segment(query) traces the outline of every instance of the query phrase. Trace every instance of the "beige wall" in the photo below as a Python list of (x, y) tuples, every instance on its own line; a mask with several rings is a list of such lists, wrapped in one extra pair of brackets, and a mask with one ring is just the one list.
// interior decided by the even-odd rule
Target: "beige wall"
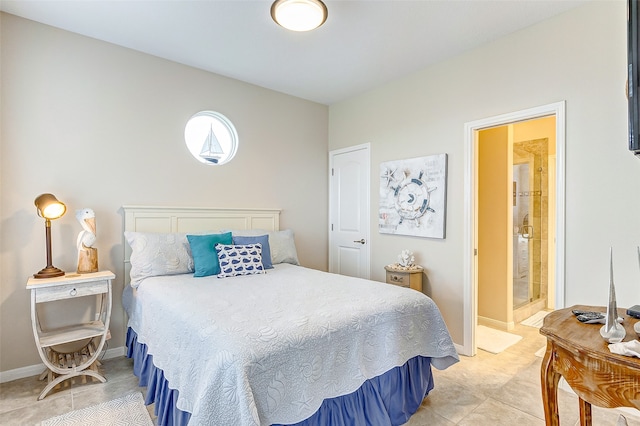
[(464, 171), (464, 123), (560, 101), (566, 100), (566, 305), (581, 303), (604, 305), (607, 299), (607, 266), (608, 246), (613, 245), (618, 305), (626, 307), (640, 302), (640, 274), (634, 248), (640, 244), (640, 161), (627, 151), (627, 109), (624, 91), (626, 75), (626, 6), (624, 1), (593, 2), (409, 76), (329, 107), (329, 150), (367, 142), (371, 143), (372, 182), (379, 182), (377, 171), (379, 162), (448, 152), (447, 239), (441, 240), (379, 234), (375, 228), (379, 189), (372, 187), (372, 279), (384, 280), (384, 265), (393, 261), (402, 249), (414, 250), (417, 260), (427, 268), (426, 292), (432, 296), (442, 311), (455, 343), (463, 344)]
[[(278, 93), (5, 14), (1, 15), (1, 94), (2, 110), (1, 157), (0, 346), (0, 372), (40, 363), (31, 332), (29, 295), (25, 287), (27, 277), (45, 266), (44, 223), (36, 215), (33, 199), (42, 192), (52, 192), (68, 205), (69, 213), (52, 223), (53, 265), (69, 271), (76, 270), (75, 240), (80, 228), (73, 211), (87, 206), (96, 210), (100, 267), (116, 272), (111, 348), (123, 346), (123, 312), (120, 300), (123, 285), (122, 204), (282, 208), (281, 227), (295, 230), (299, 258), (304, 266), (327, 270), (327, 152), (328, 110), (325, 106)], [(203, 109), (212, 109), (226, 115), (236, 126), (241, 141), (235, 159), (227, 165), (212, 168), (194, 161), (184, 144), (183, 131), (189, 116)]]
[(509, 241), (511, 234), (508, 230), (509, 215), (512, 211), (509, 196), (511, 190), (509, 145), (509, 125), (478, 131), (478, 181), (477, 227), (478, 237), (478, 316), (498, 322), (505, 325), (512, 320), (512, 315), (507, 315), (513, 304), (508, 302), (512, 294), (509, 290), (512, 282), (511, 264), (512, 258)]

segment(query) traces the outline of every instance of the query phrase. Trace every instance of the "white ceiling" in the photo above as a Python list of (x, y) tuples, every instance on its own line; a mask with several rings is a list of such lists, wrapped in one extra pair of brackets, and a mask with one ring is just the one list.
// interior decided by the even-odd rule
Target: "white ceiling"
[(0, 0), (0, 10), (46, 24), (302, 98), (329, 105), (424, 68), (430, 65), (561, 13), (592, 0), (361, 0), (357, 1), (325, 0), (329, 13), (327, 22), (321, 28), (305, 33), (290, 32), (275, 24), (270, 17), (271, 0), (30, 0)]

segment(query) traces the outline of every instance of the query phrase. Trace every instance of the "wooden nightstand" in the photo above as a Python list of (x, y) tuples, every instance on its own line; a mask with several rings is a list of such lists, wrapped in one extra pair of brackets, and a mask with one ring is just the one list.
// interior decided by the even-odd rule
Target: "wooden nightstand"
[[(31, 315), (33, 331), (39, 354), (47, 369), (40, 377), (40, 381), (48, 377), (48, 383), (37, 399), (42, 400), (56, 385), (69, 378), (84, 375), (93, 377), (104, 383), (107, 379), (98, 373), (96, 363), (108, 335), (112, 303), (112, 286), (111, 281), (115, 276), (110, 270), (86, 274), (70, 274), (61, 277), (41, 279), (29, 278), (26, 288), (31, 291)], [(100, 302), (100, 310), (97, 316), (97, 320), (56, 329), (43, 330), (38, 315), (37, 304), (82, 297), (97, 296)], [(86, 341), (80, 349), (67, 352), (62, 345)], [(94, 298), (87, 298), (87, 302), (94, 303)]]
[(422, 280), (423, 268), (420, 266), (415, 266), (410, 269), (405, 269), (392, 264), (385, 266), (386, 274), (386, 283), (392, 284), (413, 289), (422, 292)]

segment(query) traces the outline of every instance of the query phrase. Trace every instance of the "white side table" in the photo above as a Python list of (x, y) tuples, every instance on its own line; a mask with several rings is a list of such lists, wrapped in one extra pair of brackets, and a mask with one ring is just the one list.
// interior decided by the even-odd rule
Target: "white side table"
[[(107, 379), (98, 372), (96, 363), (108, 335), (112, 303), (112, 286), (111, 281), (116, 276), (108, 270), (94, 273), (82, 274), (70, 274), (60, 277), (41, 279), (29, 278), (26, 288), (31, 291), (31, 315), (33, 331), (37, 348), (40, 356), (47, 369), (39, 379), (48, 378), (48, 383), (37, 399), (42, 400), (56, 385), (69, 378), (84, 375), (93, 377), (104, 383)], [(60, 300), (77, 298), (86, 296), (95, 296), (99, 298), (100, 310), (96, 320), (55, 329), (44, 330), (38, 317), (37, 304), (52, 302)], [(58, 352), (55, 347), (73, 342), (77, 342), (89, 340), (83, 347), (70, 353)], [(94, 298), (86, 299), (93, 304)]]

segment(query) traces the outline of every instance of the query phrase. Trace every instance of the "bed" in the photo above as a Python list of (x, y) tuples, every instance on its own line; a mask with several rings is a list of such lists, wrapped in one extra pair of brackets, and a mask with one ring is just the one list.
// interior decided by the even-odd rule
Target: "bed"
[[(147, 386), (146, 404), (154, 403), (159, 425), (399, 425), (405, 423), (433, 387), (431, 368), (445, 369), (459, 360), (436, 303), (422, 293), (401, 287), (309, 269), (299, 265), (292, 231), (279, 229), (279, 211), (125, 206), (125, 270), (131, 278), (123, 294), (123, 305), (128, 316), (127, 347), (141, 386)], [(215, 246), (219, 268), (216, 273), (203, 273), (203, 263), (210, 260), (212, 253), (201, 253), (199, 241), (211, 242), (211, 238), (221, 243)], [(228, 233), (234, 239), (228, 245)]]

